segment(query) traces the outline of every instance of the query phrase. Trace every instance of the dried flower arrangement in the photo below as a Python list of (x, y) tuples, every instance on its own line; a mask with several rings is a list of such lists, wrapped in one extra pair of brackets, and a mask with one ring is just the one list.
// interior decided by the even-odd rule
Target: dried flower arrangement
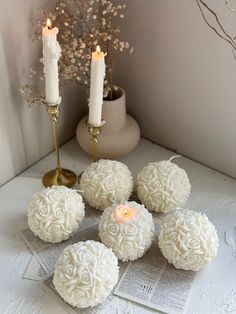
[[(58, 40), (62, 49), (62, 54), (59, 63), (59, 69), (61, 80), (71, 81), (82, 86), (89, 87), (90, 81), (90, 68), (91, 54), (95, 49), (96, 45), (99, 44), (103, 51), (107, 52), (106, 65), (107, 63), (104, 96), (112, 100), (112, 90), (114, 89), (113, 80), (114, 66), (116, 62), (117, 52), (127, 52), (132, 53), (133, 49), (127, 41), (124, 41), (119, 38), (120, 30), (118, 20), (124, 18), (124, 14), (125, 4), (115, 4), (110, 0), (58, 0), (54, 10), (50, 12), (41, 9), (39, 13), (39, 17), (34, 26), (33, 40), (41, 39), (42, 26), (48, 17), (52, 20), (53, 24), (59, 27)], [(42, 103), (43, 93), (38, 79), (44, 80), (43, 72), (41, 67), (41, 72), (31, 69), (28, 78), (30, 82), (20, 87), (20, 92), (25, 95), (29, 105)], [(32, 83), (37, 81), (36, 86)]]

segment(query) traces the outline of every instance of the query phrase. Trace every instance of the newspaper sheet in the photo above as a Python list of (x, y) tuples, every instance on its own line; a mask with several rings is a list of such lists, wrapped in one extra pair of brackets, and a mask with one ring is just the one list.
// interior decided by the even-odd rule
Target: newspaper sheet
[[(60, 243), (56, 244), (51, 243), (47, 243), (43, 241), (38, 237), (33, 234), (29, 229), (23, 230), (22, 234), (24, 241), (45, 272), (49, 275), (54, 271), (54, 267), (57, 260), (64, 248), (76, 242), (88, 240), (88, 239), (99, 240), (98, 235), (98, 224), (100, 219), (98, 214), (95, 210), (90, 208), (86, 208), (86, 217), (80, 226), (80, 230), (69, 239)], [(26, 275), (30, 276), (31, 269), (34, 270), (37, 268), (35, 260), (31, 260), (28, 266)], [(33, 278), (35, 276), (32, 274)]]
[(48, 275), (44, 270), (37, 260), (33, 254), (29, 263), (23, 276), (23, 278), (37, 281), (41, 281), (47, 277)]
[(168, 314), (175, 314), (184, 313), (184, 310), (190, 295), (191, 289), (195, 275), (195, 272), (178, 270), (168, 263), (167, 262), (161, 253), (156, 242), (143, 257), (134, 262), (130, 262), (120, 280), (114, 291), (115, 295), (125, 298)]
[(99, 241), (98, 234), (98, 224), (96, 223), (86, 228), (82, 229), (75, 234), (70, 239), (57, 244), (49, 244), (42, 241), (37, 237), (28, 229), (23, 232), (23, 237), (25, 242), (39, 263), (47, 274), (51, 274), (54, 270), (55, 264), (57, 260), (62, 252), (67, 246), (80, 241), (85, 241), (89, 239), (93, 239), (94, 240)]
[[(49, 291), (51, 295), (59, 300), (64, 307), (67, 307), (67, 311), (71, 313), (98, 314), (97, 313), (109, 312), (109, 308), (114, 308), (118, 299), (115, 295), (119, 296), (160, 311), (170, 314), (176, 314), (183, 313), (189, 297), (195, 273), (185, 271), (177, 270), (166, 261), (158, 248), (157, 241), (157, 236), (152, 246), (144, 256), (136, 261), (128, 263), (120, 263), (120, 280), (114, 291), (114, 294), (110, 295), (103, 304), (89, 309), (83, 310), (72, 307), (65, 303), (57, 294), (52, 283), (52, 276), (49, 277), (53, 272), (56, 261), (64, 248), (69, 245), (79, 241), (84, 241), (89, 239), (98, 240), (98, 227), (99, 217), (97, 211), (94, 213), (91, 209), (90, 216), (83, 222), (79, 231), (70, 239), (58, 244), (45, 243), (37, 237), (28, 229), (23, 232), (23, 238), (33, 254), (32, 258), (24, 275), (25, 278), (36, 280), (42, 280), (42, 278), (48, 277), (41, 285), (45, 289)], [(162, 217), (157, 216), (155, 220), (162, 220)], [(156, 234), (158, 234), (158, 226), (156, 224)]]

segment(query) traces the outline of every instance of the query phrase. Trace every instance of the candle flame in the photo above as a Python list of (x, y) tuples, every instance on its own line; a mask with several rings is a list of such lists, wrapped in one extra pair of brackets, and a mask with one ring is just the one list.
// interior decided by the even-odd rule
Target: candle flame
[(46, 22), (46, 25), (48, 29), (51, 29), (52, 23), (51, 25), (51, 20), (48, 18)]
[(127, 208), (125, 208), (124, 211), (124, 215), (127, 216), (128, 212)]
[(99, 53), (101, 52), (101, 49), (99, 45), (97, 45), (96, 48), (96, 52)]

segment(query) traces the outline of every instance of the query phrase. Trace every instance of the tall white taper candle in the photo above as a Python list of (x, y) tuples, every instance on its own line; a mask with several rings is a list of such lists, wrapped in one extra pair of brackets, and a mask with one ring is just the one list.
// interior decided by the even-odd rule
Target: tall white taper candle
[(102, 109), (103, 99), (103, 89), (105, 73), (105, 59), (104, 61), (105, 54), (101, 51), (99, 46), (97, 46), (96, 50), (97, 51), (92, 53), (91, 72), (90, 92), (89, 109), (89, 116), (88, 123), (93, 126), (100, 126), (101, 124)]
[(46, 26), (42, 28), (43, 51), (43, 59), (45, 79), (45, 99), (48, 104), (57, 104), (60, 102), (59, 89), (58, 64), (58, 61), (60, 57), (61, 53), (61, 49), (59, 44), (57, 40), (58, 28), (55, 27), (51, 29), (51, 22), (48, 18)]

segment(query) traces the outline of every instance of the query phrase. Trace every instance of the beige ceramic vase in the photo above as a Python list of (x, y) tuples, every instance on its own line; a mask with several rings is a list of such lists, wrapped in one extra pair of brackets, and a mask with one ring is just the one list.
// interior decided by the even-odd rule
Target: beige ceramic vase
[[(126, 155), (136, 147), (139, 141), (140, 137), (140, 129), (136, 121), (131, 116), (126, 114), (126, 100), (125, 91), (120, 88), (112, 93), (114, 93), (114, 100), (104, 100), (103, 104), (102, 113), (102, 117), (105, 122), (102, 128), (101, 133), (98, 140), (97, 149), (97, 156), (100, 158), (104, 158), (115, 159), (122, 156)], [(88, 117), (86, 115), (79, 123), (76, 130), (76, 137), (79, 144), (83, 150), (92, 155), (92, 146), (87, 124), (86, 123)]]

